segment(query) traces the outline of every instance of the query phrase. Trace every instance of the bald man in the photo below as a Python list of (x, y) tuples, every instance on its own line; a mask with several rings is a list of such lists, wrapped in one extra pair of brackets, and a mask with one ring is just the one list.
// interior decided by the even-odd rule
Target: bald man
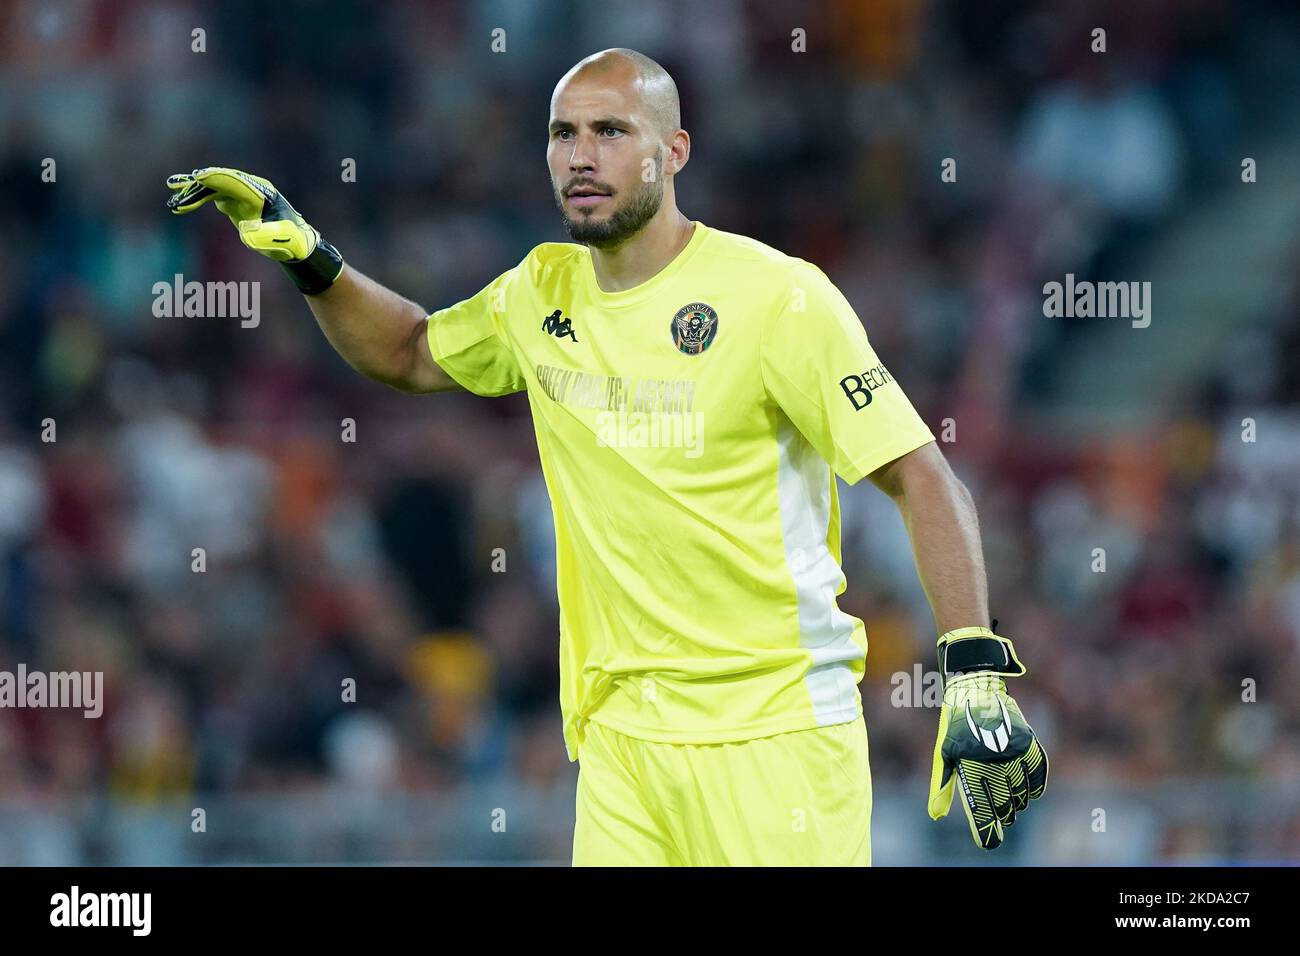
[[(285, 263), (332, 345), (360, 372), (408, 393), (463, 389), (485, 397), (527, 391), (555, 524), (563, 733), (569, 759), (579, 761), (574, 865), (870, 865), (871, 788), (867, 736), (858, 689), (866, 654), (864, 623), (836, 606), (846, 584), (841, 566), (836, 475), (853, 484), (867, 476), (901, 507), (942, 640), (961, 643), (960, 670), (986, 676), (975, 714), (1007, 762), (1030, 753), (1022, 720), (994, 669), (1015, 656), (991, 630), (974, 505), (894, 377), (873, 350), (854, 310), (818, 267), (747, 238), (694, 222), (677, 209), (675, 181), (689, 161), (691, 140), (681, 125), (677, 87), (661, 66), (637, 51), (611, 48), (580, 61), (560, 80), (551, 98), (547, 157), (556, 199), (572, 242), (544, 242), (473, 297), (430, 314), (350, 268), (266, 181), (227, 169), (172, 177), (173, 210), (184, 213), (214, 197), (250, 246)], [(992, 772), (963, 790), (975, 840), (989, 847), (1045, 780), (1047, 760), (1032, 756), (1009, 784)], [(945, 744), (946, 699), (932, 782), (931, 815), (942, 816), (952, 796), (956, 749)]]

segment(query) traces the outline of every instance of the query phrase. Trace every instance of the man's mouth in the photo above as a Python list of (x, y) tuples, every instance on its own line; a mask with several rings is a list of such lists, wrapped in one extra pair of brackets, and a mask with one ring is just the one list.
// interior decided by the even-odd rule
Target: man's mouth
[(582, 186), (573, 188), (568, 194), (569, 201), (575, 206), (581, 208), (592, 208), (611, 198), (608, 194), (593, 187)]

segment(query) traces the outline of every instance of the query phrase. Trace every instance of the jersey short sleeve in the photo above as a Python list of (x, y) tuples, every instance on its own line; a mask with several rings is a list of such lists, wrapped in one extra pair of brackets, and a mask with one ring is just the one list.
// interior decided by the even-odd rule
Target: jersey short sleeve
[(460, 385), (478, 395), (490, 397), (514, 393), (526, 389), (525, 380), (507, 336), (504, 322), (511, 309), (520, 308), (522, 285), (527, 273), (526, 260), (498, 277), (473, 296), (429, 315), (427, 327), (428, 346), (435, 362)]
[(783, 306), (767, 317), (760, 346), (760, 362), (765, 392), (842, 479), (852, 484), (891, 461), (935, 439), (930, 430), (871, 346), (865, 329), (849, 303), (819, 267), (801, 260), (791, 271), (789, 295)]

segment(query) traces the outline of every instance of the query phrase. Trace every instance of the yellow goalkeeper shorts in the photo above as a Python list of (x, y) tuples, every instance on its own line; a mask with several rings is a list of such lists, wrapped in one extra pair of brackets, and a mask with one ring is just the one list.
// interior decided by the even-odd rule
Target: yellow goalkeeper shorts
[(869, 866), (872, 798), (866, 726), (862, 716), (855, 721), (737, 742), (713, 744), (661, 743), (630, 737), (597, 723), (588, 723), (580, 749), (573, 854), (573, 866)]

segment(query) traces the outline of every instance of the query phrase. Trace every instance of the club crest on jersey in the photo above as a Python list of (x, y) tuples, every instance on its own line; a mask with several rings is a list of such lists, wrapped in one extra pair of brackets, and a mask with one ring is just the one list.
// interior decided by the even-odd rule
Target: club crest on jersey
[(718, 315), (713, 308), (703, 302), (696, 302), (687, 305), (678, 310), (671, 323), (671, 331), (674, 344), (682, 353), (689, 355), (698, 355), (707, 349), (716, 337), (718, 326)]

